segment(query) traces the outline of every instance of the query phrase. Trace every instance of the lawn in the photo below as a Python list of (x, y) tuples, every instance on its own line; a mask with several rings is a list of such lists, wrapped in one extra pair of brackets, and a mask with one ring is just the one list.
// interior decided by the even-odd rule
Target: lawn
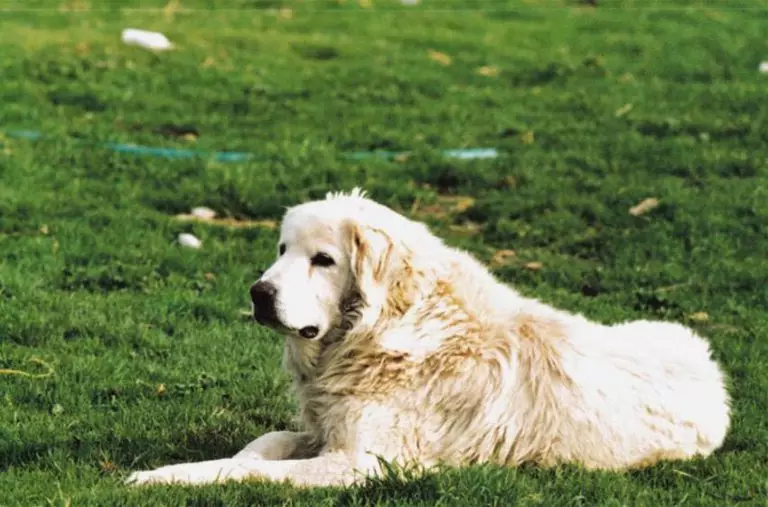
[[(761, 0), (708, 2), (600, 0), (595, 8), (579, 1), (425, 0), (415, 7), (385, 0), (76, 1), (18, 1), (0, 1), (0, 471), (0, 505), (449, 505), (768, 505), (768, 75), (757, 71), (765, 51), (768, 4)], [(274, 257), (275, 224), (286, 206), (362, 184), (378, 200), (430, 224), (447, 242), (469, 249), (523, 293), (604, 322), (643, 318), (683, 321), (708, 338), (732, 380), (733, 425), (724, 447), (711, 458), (624, 473), (590, 473), (571, 466), (556, 469), (476, 467), (432, 473), (413, 481), (379, 480), (352, 489), (300, 490), (285, 485), (257, 483), (196, 488), (128, 488), (120, 482), (128, 472), (172, 463), (229, 456), (262, 432), (292, 427), (293, 401), (280, 365), (282, 338), (249, 322), (247, 289)], [(250, 160), (227, 162), (206, 157), (170, 159), (114, 152), (103, 144), (113, 142), (199, 150), (252, 152)], [(177, 45), (173, 51), (156, 54), (120, 43), (125, 26), (161, 30)], [(251, 227), (181, 222), (175, 216), (201, 204)], [(460, 160), (440, 156), (441, 149), (496, 147), (496, 159)], [(348, 159), (345, 153), (380, 149), (411, 152), (395, 159)], [(190, 231), (204, 242), (200, 250), (179, 247), (176, 237)], [(659, 205), (633, 215), (629, 209), (651, 197)], [(37, 141), (13, 135), (21, 129), (44, 133)]]

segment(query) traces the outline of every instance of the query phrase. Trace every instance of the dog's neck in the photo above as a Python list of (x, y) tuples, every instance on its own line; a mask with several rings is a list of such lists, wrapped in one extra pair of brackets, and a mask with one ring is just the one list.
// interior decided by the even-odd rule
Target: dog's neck
[(324, 373), (334, 368), (338, 360), (349, 361), (358, 351), (376, 349), (378, 346), (365, 342), (376, 341), (387, 334), (387, 328), (400, 326), (412, 308), (416, 308), (420, 300), (432, 295), (438, 279), (435, 273), (418, 270), (409, 264), (404, 270), (405, 276), (395, 278), (387, 287), (383, 298), (365, 297), (357, 288), (349, 292), (350, 296), (340, 305), (341, 315), (340, 323), (319, 340), (306, 340), (292, 336), (285, 338), (284, 366), (293, 379), (294, 390), (299, 406), (299, 422), (309, 432), (318, 432), (318, 407), (310, 401), (318, 397), (317, 389), (322, 389)]
[(371, 298), (366, 298), (354, 288), (340, 305), (341, 318), (339, 323), (319, 340), (308, 340), (291, 336), (285, 337), (284, 366), (298, 387), (311, 382), (319, 375), (332, 355), (331, 350), (346, 342), (362, 339), (371, 339), (382, 334), (386, 326), (392, 325), (405, 315), (416, 300), (432, 292), (431, 286), (424, 277), (416, 276), (411, 272), (408, 276), (387, 288), (384, 297), (375, 301)]
[(338, 306), (341, 317), (338, 324), (333, 327), (321, 338), (317, 340), (308, 340), (291, 336), (285, 337), (284, 366), (298, 384), (304, 384), (316, 376), (319, 363), (324, 353), (332, 346), (344, 340), (347, 334), (353, 331), (360, 322), (364, 312), (368, 309), (365, 300), (357, 289), (353, 287), (348, 290), (347, 295)]

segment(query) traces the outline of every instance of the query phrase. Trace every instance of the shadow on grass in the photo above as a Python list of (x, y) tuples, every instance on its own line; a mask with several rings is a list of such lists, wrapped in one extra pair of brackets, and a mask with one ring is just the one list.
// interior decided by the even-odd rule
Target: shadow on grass
[(230, 457), (240, 451), (247, 444), (248, 436), (241, 441), (229, 434), (225, 437), (218, 431), (191, 431), (169, 439), (146, 439), (105, 435), (101, 438), (88, 439), (75, 436), (50, 442), (22, 442), (18, 441), (6, 442), (0, 448), (0, 471), (4, 472), (13, 467), (25, 467), (29, 465), (36, 465), (42, 468), (56, 468), (56, 456), (64, 455), (70, 459), (104, 469), (103, 463), (108, 456), (111, 465), (119, 469), (129, 470), (149, 468), (177, 463), (210, 460)]

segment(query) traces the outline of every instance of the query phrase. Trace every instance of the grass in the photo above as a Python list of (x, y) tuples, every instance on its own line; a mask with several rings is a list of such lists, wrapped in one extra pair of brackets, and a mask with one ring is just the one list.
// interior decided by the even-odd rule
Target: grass
[[(136, 2), (0, 1), (0, 129), (39, 129), (51, 138), (36, 142), (0, 136), (0, 368), (40, 373), (53, 369), (45, 378), (0, 373), (0, 505), (590, 505), (768, 505), (768, 259), (768, 141), (766, 77), (756, 71), (765, 49), (766, 2), (600, 1), (595, 9), (575, 1), (427, 0), (413, 8), (381, 0), (366, 8), (354, 0), (189, 1)], [(272, 260), (276, 233), (271, 227), (233, 228), (177, 222), (172, 216), (203, 204), (236, 219), (278, 220), (284, 206), (360, 183), (377, 199), (431, 224), (439, 234), (490, 262), (498, 249), (516, 250), (493, 267), (498, 275), (525, 293), (604, 322), (646, 317), (686, 322), (708, 338), (732, 379), (733, 427), (723, 448), (711, 458), (619, 474), (589, 473), (571, 466), (557, 469), (475, 467), (434, 473), (408, 483), (389, 478), (348, 490), (299, 490), (279, 484), (248, 484), (195, 488), (129, 489), (120, 483), (127, 472), (171, 463), (228, 456), (265, 431), (290, 427), (293, 406), (280, 365), (281, 338), (246, 321), (239, 312), (248, 308), (247, 287)], [(245, 164), (118, 155), (96, 145), (107, 141), (199, 149), (253, 151), (258, 156)], [(119, 31), (128, 26), (162, 30), (178, 45), (175, 51), (158, 55), (120, 44)], [(458, 161), (439, 157), (439, 149), (494, 146), (504, 154), (496, 160)], [(413, 150), (406, 159), (349, 161), (339, 155), (345, 150)], [(191, 231), (205, 242), (200, 251), (179, 248), (174, 238)], [(193, 126), (197, 140), (168, 136), (165, 124)], [(660, 205), (642, 216), (630, 215), (629, 208), (652, 196)]]

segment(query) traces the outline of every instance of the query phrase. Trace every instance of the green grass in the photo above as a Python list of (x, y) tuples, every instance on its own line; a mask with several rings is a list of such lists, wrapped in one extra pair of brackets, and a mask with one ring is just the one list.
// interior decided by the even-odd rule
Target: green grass
[[(128, 2), (0, 1), (0, 129), (40, 129), (52, 138), (38, 142), (0, 137), (0, 368), (45, 372), (32, 358), (42, 359), (55, 370), (48, 378), (0, 374), (0, 505), (362, 505), (374, 502), (393, 505), (768, 505), (768, 101), (768, 78), (756, 70), (765, 53), (766, 2), (601, 1), (596, 9), (574, 1), (426, 0), (417, 8), (376, 0), (372, 8), (327, 0), (181, 1), (179, 12), (126, 8)], [(202, 204), (234, 218), (279, 219), (284, 206), (362, 184), (376, 199), (429, 222), (440, 235), (490, 261), (495, 250), (512, 248), (518, 254), (495, 272), (523, 292), (606, 323), (639, 317), (686, 321), (709, 339), (732, 379), (733, 427), (723, 448), (711, 458), (618, 474), (559, 469), (474, 467), (431, 474), (409, 483), (390, 478), (353, 489), (304, 491), (277, 484), (248, 484), (195, 488), (130, 489), (120, 483), (127, 472), (171, 463), (228, 456), (265, 431), (290, 427), (293, 406), (280, 365), (281, 338), (246, 321), (239, 312), (248, 308), (247, 287), (272, 260), (276, 232), (268, 228), (234, 229), (176, 222), (171, 216)], [(252, 162), (232, 164), (119, 155), (93, 145), (106, 140), (210, 150), (246, 150), (259, 154)], [(120, 44), (119, 31), (129, 26), (161, 30), (179, 45), (175, 51), (158, 55)], [(504, 153), (498, 160), (461, 161), (439, 158), (438, 150), (493, 145)], [(396, 162), (343, 160), (342, 151), (375, 149), (414, 150), (413, 156)], [(166, 123), (195, 125), (201, 136), (194, 142), (156, 133)], [(200, 251), (180, 249), (174, 238), (186, 230), (205, 241)], [(649, 196), (661, 205), (643, 216), (630, 216), (628, 209)], [(472, 196), (474, 205), (460, 211), (449, 207), (446, 196)], [(449, 66), (430, 59), (429, 50), (449, 55)], [(163, 7), (166, 2), (134, 1), (132, 7)], [(476, 73), (484, 65), (499, 71), (494, 77)], [(706, 311), (707, 322), (691, 318)]]

